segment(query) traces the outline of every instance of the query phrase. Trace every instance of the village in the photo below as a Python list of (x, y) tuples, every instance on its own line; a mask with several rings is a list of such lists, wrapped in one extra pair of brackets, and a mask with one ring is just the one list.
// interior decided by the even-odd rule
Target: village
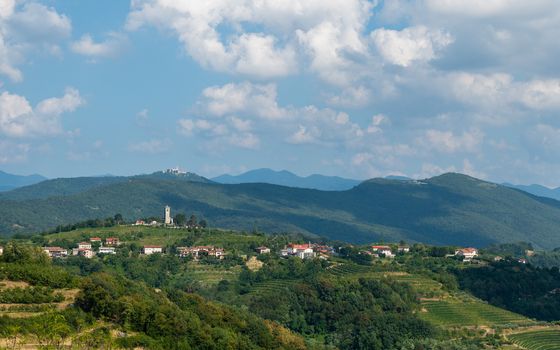
[[(124, 242), (117, 236), (104, 238), (93, 236), (87, 240), (76, 242), (75, 247), (68, 249), (58, 246), (46, 246), (41, 249), (51, 258), (65, 258), (69, 256), (78, 256), (90, 259), (95, 256), (116, 255), (119, 248)], [(257, 255), (274, 254), (284, 258), (295, 257), (301, 259), (316, 259), (327, 260), (331, 257), (339, 255), (339, 249), (329, 245), (309, 242), (301, 243), (290, 242), (281, 249), (274, 251), (266, 246), (258, 246), (252, 253)], [(223, 260), (228, 253), (223, 247), (212, 245), (179, 246), (172, 249), (161, 245), (148, 244), (141, 246), (140, 255), (145, 256), (156, 254), (173, 254), (181, 258), (189, 258), (195, 261), (208, 258)], [(411, 247), (401, 242), (400, 244), (384, 245), (372, 245), (365, 249), (359, 250), (358, 254), (374, 259), (392, 259), (399, 255), (407, 254), (411, 251)], [(165, 206), (161, 223), (154, 220), (148, 223), (143, 220), (137, 220), (130, 226), (155, 226), (170, 229), (182, 228), (201, 229), (202, 227), (193, 219), (181, 226), (176, 223), (171, 215), (171, 206)], [(446, 254), (445, 257), (458, 259), (465, 263), (479, 264), (479, 249), (471, 247), (457, 249), (451, 254)], [(534, 252), (528, 249), (523, 257), (518, 258), (517, 262), (521, 264), (527, 264), (527, 257), (533, 256)], [(496, 255), (492, 257), (492, 261), (502, 261), (504, 257)], [(249, 260), (250, 264), (259, 265), (254, 255)], [(2, 255), (4, 247), (0, 246), (0, 255)], [(248, 259), (245, 253), (242, 258)]]

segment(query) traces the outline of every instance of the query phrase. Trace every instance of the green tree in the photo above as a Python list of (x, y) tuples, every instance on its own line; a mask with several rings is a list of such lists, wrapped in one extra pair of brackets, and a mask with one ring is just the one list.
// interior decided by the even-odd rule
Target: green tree
[(186, 216), (183, 214), (176, 214), (174, 218), (174, 221), (176, 225), (180, 226), (184, 226), (187, 220), (186, 221)]
[(121, 224), (123, 221), (123, 216), (119, 213), (118, 213), (114, 216), (114, 220), (116, 224)]
[(187, 225), (191, 227), (193, 227), (197, 226), (197, 217), (193, 214), (188, 221)]

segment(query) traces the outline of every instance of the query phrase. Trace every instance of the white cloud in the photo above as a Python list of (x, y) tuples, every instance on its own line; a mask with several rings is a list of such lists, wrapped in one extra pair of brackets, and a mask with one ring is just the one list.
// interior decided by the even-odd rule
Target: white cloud
[(538, 110), (541, 109), (551, 109), (560, 110), (560, 79), (550, 79), (548, 80), (535, 80), (520, 84), (519, 94), (521, 100), (527, 107)]
[(429, 61), (437, 57), (438, 52), (453, 42), (451, 35), (441, 30), (431, 30), (424, 26), (407, 27), (400, 31), (381, 28), (374, 30), (371, 34), (372, 39), (381, 55), (387, 62), (400, 66), (407, 67), (416, 61), (422, 62)]
[(31, 53), (38, 52), (45, 52), (57, 55), (61, 53), (59, 44), (70, 36), (71, 30), (71, 23), (68, 17), (58, 13), (54, 9), (35, 2), (24, 2), (20, 7), (14, 0), (3, 0), (0, 6), (0, 73), (6, 76), (16, 83), (23, 79), (23, 75), (18, 66), (25, 62), (25, 57)]
[(528, 108), (535, 110), (539, 110), (560, 109), (560, 79), (556, 79), (520, 81), (515, 81), (511, 75), (502, 73), (498, 73), (487, 75), (479, 74), (463, 73), (453, 73), (446, 76), (447, 82), (443, 84), (444, 94), (451, 92), (456, 99), (467, 104), (488, 110), (511, 109), (514, 104), (520, 104)]
[(382, 125), (390, 123), (390, 119), (386, 116), (382, 114), (378, 114), (373, 116), (370, 124), (367, 129), (367, 132), (371, 134), (372, 133), (379, 133), (383, 131), (381, 127)]
[(270, 35), (256, 34), (242, 34), (232, 46), (232, 52), (237, 58), (235, 65), (235, 71), (246, 75), (260, 77), (270, 77), (285, 76), (296, 71), (296, 61), (294, 49), (290, 46), (280, 49), (276, 49), (276, 38)]
[(90, 34), (86, 34), (81, 37), (80, 40), (73, 42), (71, 46), (72, 51), (78, 54), (94, 58), (109, 58), (117, 56), (128, 44), (128, 39), (123, 34), (117, 33), (109, 33), (108, 38), (101, 42), (95, 42)]
[(204, 89), (203, 94), (205, 100), (203, 101), (204, 107), (208, 112), (216, 116), (222, 116), (227, 114), (246, 113), (253, 114), (265, 119), (281, 119), (287, 116), (287, 111), (280, 108), (277, 103), (277, 93), (275, 84), (252, 84), (248, 82), (237, 84), (232, 83), (221, 86), (215, 86)]
[(25, 97), (7, 92), (3, 92), (0, 96), (0, 132), (11, 137), (28, 137), (45, 135), (55, 135), (62, 132), (62, 128), (60, 118), (63, 113), (72, 112), (84, 103), (78, 91), (72, 88), (68, 88), (63, 96), (59, 98), (50, 98), (42, 101), (33, 109), (28, 101)]
[(299, 125), (297, 130), (293, 134), (288, 137), (287, 141), (291, 143), (298, 144), (312, 143), (316, 143), (322, 134), (318, 128), (313, 126), (309, 127), (303, 126), (304, 125)]
[[(371, 15), (372, 4), (365, 0), (333, 0), (329, 1), (309, 0), (266, 1), (244, 0), (201, 2), (174, 2), (166, 0), (134, 0), (132, 4), (126, 27), (130, 30), (135, 30), (143, 26), (151, 25), (173, 32), (184, 46), (187, 53), (203, 66), (215, 70), (242, 74), (262, 78), (268, 78), (288, 75), (297, 71), (298, 62), (302, 62), (302, 51), (309, 55), (311, 62), (311, 68), (325, 79), (332, 80), (332, 73), (342, 76), (339, 69), (344, 69), (349, 62), (344, 56), (346, 52), (365, 52), (367, 47), (362, 38), (361, 33)], [(222, 36), (219, 27), (231, 29), (227, 36)], [(260, 31), (252, 31), (256, 26)]]
[(479, 148), (483, 141), (484, 135), (481, 131), (476, 129), (469, 131), (464, 131), (461, 135), (457, 135), (451, 131), (443, 131), (431, 129), (426, 131), (424, 136), (418, 140), (420, 144), (430, 149), (443, 153), (470, 152), (476, 152)]

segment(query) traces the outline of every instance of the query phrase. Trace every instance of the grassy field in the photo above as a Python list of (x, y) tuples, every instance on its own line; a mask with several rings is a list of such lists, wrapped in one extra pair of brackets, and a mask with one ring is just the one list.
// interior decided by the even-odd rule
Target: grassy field
[(525, 349), (530, 350), (556, 350), (560, 349), (560, 329), (550, 329), (546, 330), (537, 330), (526, 332), (511, 334), (507, 338), (517, 345)]

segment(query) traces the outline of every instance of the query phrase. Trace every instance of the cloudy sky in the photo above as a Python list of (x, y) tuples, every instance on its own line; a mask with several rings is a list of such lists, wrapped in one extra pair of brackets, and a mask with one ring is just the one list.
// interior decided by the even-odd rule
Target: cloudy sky
[(290, 170), (302, 175), (317, 173), (363, 178), (395, 174), (424, 178), (453, 170), (489, 180), (560, 186), (560, 0), (221, 0), (0, 0), (0, 169), (21, 174), (40, 173), (49, 177), (110, 174), (122, 175), (149, 172), (175, 165), (206, 176), (264, 167)]

